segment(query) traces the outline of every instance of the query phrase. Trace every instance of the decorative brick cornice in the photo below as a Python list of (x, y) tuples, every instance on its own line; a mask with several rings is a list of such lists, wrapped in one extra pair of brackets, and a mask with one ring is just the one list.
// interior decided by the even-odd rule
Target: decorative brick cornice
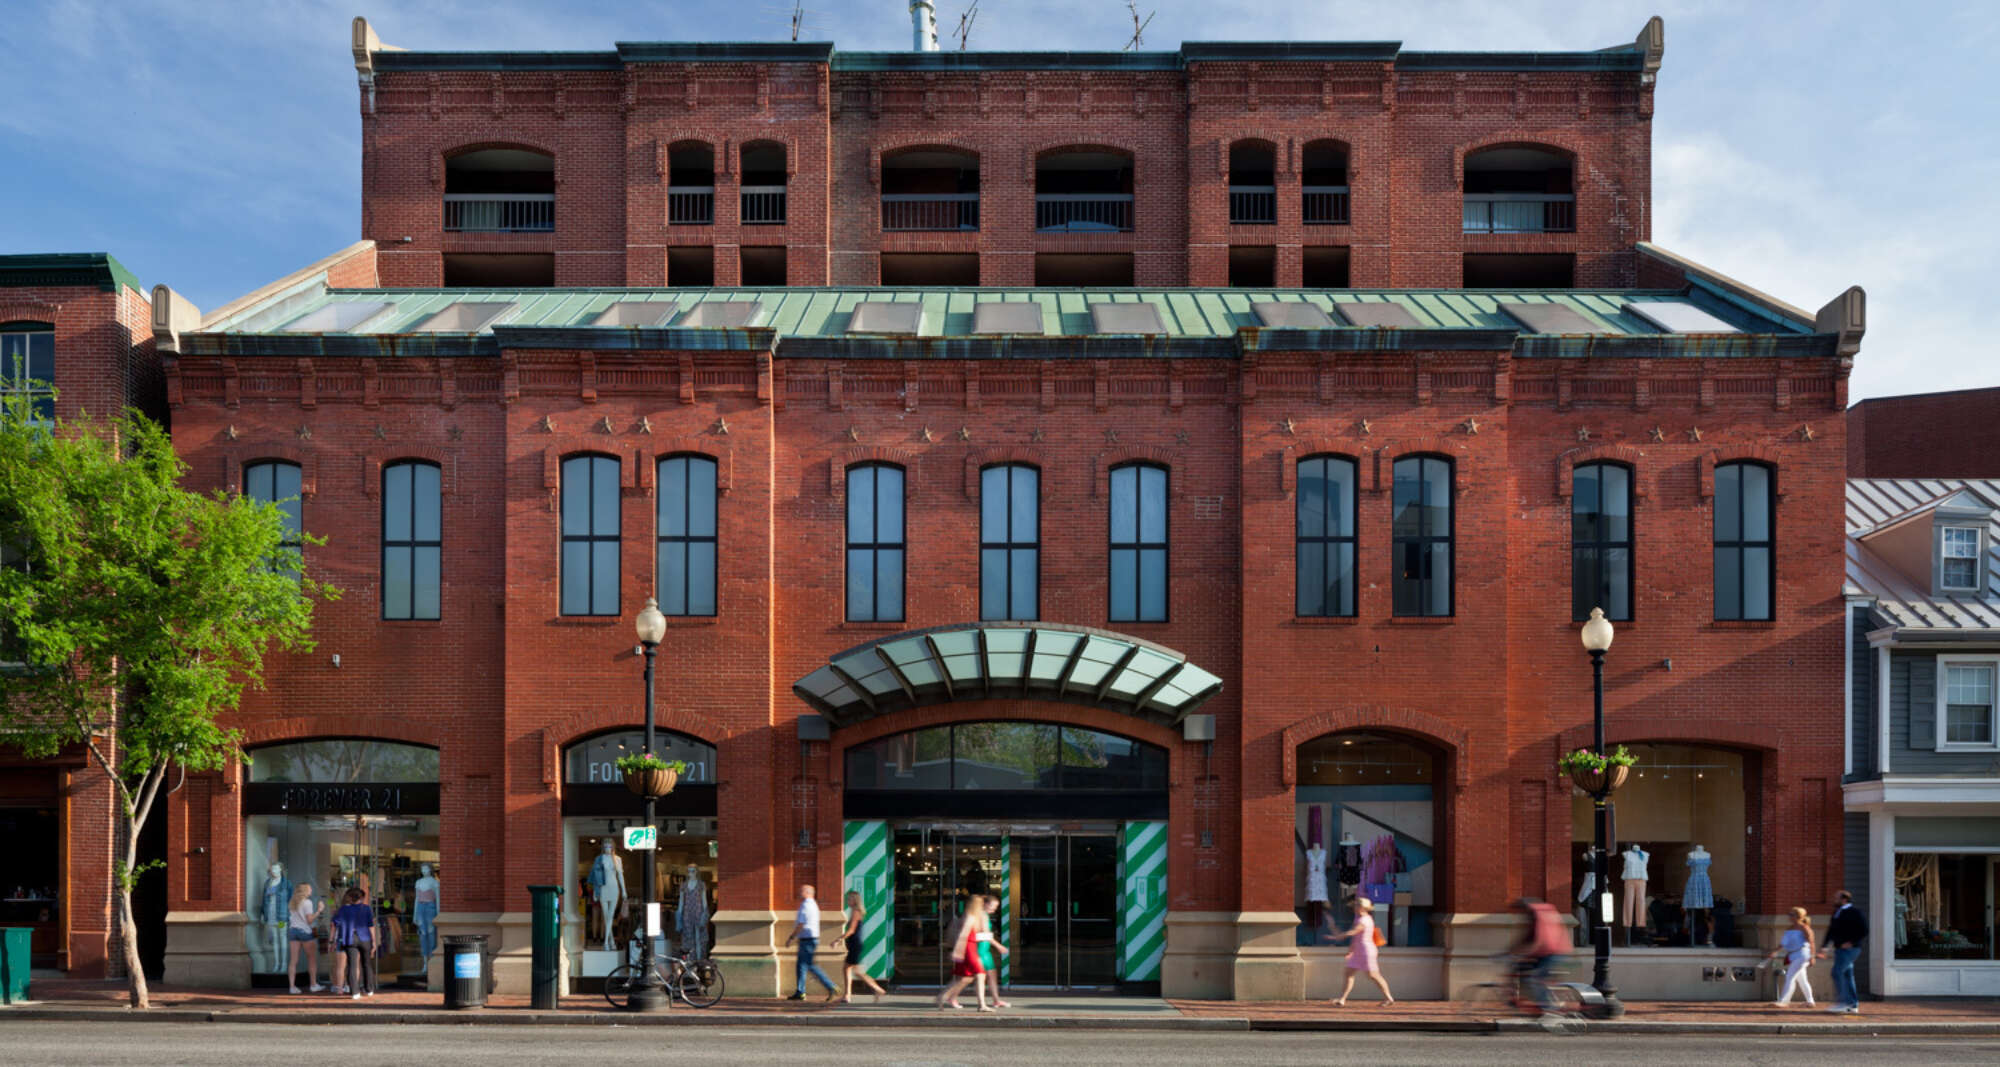
[(1329, 734), (1358, 730), (1374, 730), (1416, 736), (1443, 750), (1454, 790), (1463, 790), (1470, 784), (1469, 735), (1461, 727), (1423, 711), (1374, 705), (1358, 705), (1322, 712), (1301, 720), (1281, 733), (1281, 785), (1288, 790), (1297, 785), (1297, 751), (1306, 742)]

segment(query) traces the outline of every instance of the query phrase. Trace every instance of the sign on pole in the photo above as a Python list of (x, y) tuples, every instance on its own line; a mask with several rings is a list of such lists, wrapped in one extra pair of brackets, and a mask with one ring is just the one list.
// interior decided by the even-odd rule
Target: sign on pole
[(628, 826), (623, 829), (623, 846), (627, 851), (654, 850), (657, 846), (657, 828), (653, 826)]

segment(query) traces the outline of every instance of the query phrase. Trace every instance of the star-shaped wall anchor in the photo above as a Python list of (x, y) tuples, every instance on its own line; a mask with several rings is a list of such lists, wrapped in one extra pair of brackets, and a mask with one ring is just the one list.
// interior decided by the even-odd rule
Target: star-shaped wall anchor
[(1702, 430), (1698, 427), (1692, 427), (1686, 431), (1690, 442), (1702, 442)]
[(1118, 431), (1114, 428), (1107, 427), (1103, 431), (1104, 438), (1107, 445), (1118, 443), (1119, 439)]
[(599, 431), (608, 434), (613, 432), (613, 425), (610, 416), (606, 415), (601, 417), (597, 427)]
[(1372, 421), (1364, 418), (1358, 421), (1357, 427), (1360, 434), (1365, 436), (1372, 434)]
[(1031, 430), (1029, 437), (1031, 443), (1040, 443), (1044, 440), (1045, 436), (1044, 430), (1038, 427)]
[(545, 414), (537, 425), (545, 432), (554, 433), (556, 428), (552, 415)]
[(373, 436), (378, 440), (386, 440), (388, 435), (385, 427), (378, 423), (372, 427)]
[(969, 441), (972, 435), (968, 427), (962, 426), (956, 431), (957, 440), (961, 441)]
[(845, 429), (844, 435), (848, 441), (859, 442), (860, 436), (858, 428), (851, 425)]
[(642, 416), (637, 427), (637, 432), (644, 434), (653, 434), (653, 429), (649, 416)]
[(930, 427), (926, 426), (919, 430), (921, 440), (925, 442), (932, 442), (936, 439), (934, 432)]
[(1190, 442), (1190, 435), (1188, 431), (1181, 430), (1175, 432), (1174, 438), (1176, 446), (1187, 446)]
[(730, 434), (730, 428), (725, 418), (719, 416), (711, 428), (711, 432), (719, 436), (725, 436)]
[(312, 439), (313, 433), (312, 428), (308, 425), (301, 425), (296, 431), (299, 439), (303, 441), (308, 441)]
[(1803, 424), (1797, 432), (1801, 441), (1808, 442), (1815, 440), (1816, 434), (1812, 427), (1808, 424)]
[(1469, 417), (1461, 423), (1461, 428), (1469, 435), (1477, 435), (1480, 429), (1480, 425), (1475, 417)]
[(1591, 438), (1591, 431), (1585, 427), (1578, 427), (1575, 432), (1575, 439), (1579, 442), (1588, 442)]
[(235, 426), (232, 424), (225, 427), (223, 433), (226, 439), (233, 441), (238, 439), (239, 433)]
[(1294, 435), (1296, 426), (1293, 420), (1288, 415), (1276, 424), (1277, 430), (1286, 435)]
[(452, 425), (447, 430), (447, 434), (450, 440), (458, 441), (463, 439), (464, 431), (460, 426)]
[(1648, 431), (1650, 440), (1655, 443), (1663, 443), (1665, 439), (1665, 432), (1662, 428), (1655, 426)]

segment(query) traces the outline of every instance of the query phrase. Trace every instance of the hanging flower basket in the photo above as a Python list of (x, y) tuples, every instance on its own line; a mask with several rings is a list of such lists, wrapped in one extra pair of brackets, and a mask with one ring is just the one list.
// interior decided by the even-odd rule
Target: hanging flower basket
[(1589, 794), (1617, 791), (1625, 782), (1631, 769), (1627, 766), (1614, 765), (1604, 770), (1595, 770), (1580, 768), (1571, 770), (1570, 777), (1578, 788)]
[(1637, 758), (1622, 745), (1612, 752), (1601, 756), (1589, 749), (1579, 749), (1563, 755), (1558, 761), (1558, 769), (1569, 776), (1578, 789), (1593, 795), (1615, 791), (1625, 783)]
[(657, 798), (671, 793), (677, 784), (679, 774), (687, 769), (684, 761), (665, 761), (649, 753), (621, 756), (616, 762), (628, 790), (637, 796)]

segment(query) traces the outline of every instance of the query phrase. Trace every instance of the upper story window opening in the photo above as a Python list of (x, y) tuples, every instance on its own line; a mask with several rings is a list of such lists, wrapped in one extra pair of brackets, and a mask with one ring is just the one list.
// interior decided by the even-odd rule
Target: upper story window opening
[(1576, 466), (1573, 471), (1571, 528), (1572, 544), (1573, 620), (1587, 620), (1593, 608), (1602, 607), (1608, 619), (1623, 621), (1632, 619), (1633, 545), (1632, 476), (1630, 468), (1618, 463), (1596, 462)]
[(435, 620), (441, 618), (441, 469), (434, 463), (403, 460), (382, 469), (382, 618), (394, 620)]
[(1030, 621), (1039, 618), (1039, 469), (1023, 464), (990, 466), (981, 471), (980, 573), (981, 577), (980, 619)]
[(40, 324), (20, 323), (0, 327), (0, 404), (16, 398), (25, 399), (30, 405), (33, 419), (52, 423), (54, 416), (54, 336), (52, 328)]
[(904, 525), (904, 470), (888, 464), (863, 464), (848, 468), (846, 479), (846, 550), (847, 598), (846, 619), (857, 622), (900, 621), (905, 617), (904, 580), (906, 549)]
[(561, 511), (560, 614), (567, 616), (603, 616), (619, 614), (620, 552), (620, 461), (607, 456), (587, 454), (564, 458), (561, 469)]
[(781, 225), (787, 222), (787, 188), (789, 171), (786, 145), (771, 141), (753, 141), (742, 146), (741, 157), (740, 222), (745, 225)]
[(250, 499), (277, 506), (283, 517), (283, 532), (279, 544), (279, 558), (273, 561), (273, 569), (298, 576), (302, 568), (303, 525), (301, 492), (302, 486), (301, 468), (295, 463), (274, 460), (251, 463), (245, 466), (243, 472), (243, 495)]
[(1981, 592), (1983, 587), (1983, 532), (1979, 527), (1963, 526), (1938, 526), (1939, 585), (1942, 590), (1970, 592)]
[(1996, 724), (2000, 703), (1996, 698), (1996, 669), (2000, 669), (2000, 657), (1939, 656), (1937, 663), (1936, 749), (1940, 750), (1957, 749), (1993, 749), (2000, 740), (2000, 724)]
[(679, 455), (660, 460), (657, 470), (656, 564), (658, 608), (668, 616), (711, 616), (717, 614), (717, 553), (718, 549), (716, 460), (703, 455)]
[(1109, 477), (1109, 595), (1108, 618), (1115, 622), (1165, 622), (1168, 617), (1168, 470), (1153, 464), (1128, 464), (1111, 469)]
[(1353, 459), (1342, 456), (1314, 456), (1300, 460), (1297, 468), (1295, 529), (1296, 613), (1302, 617), (1346, 617), (1356, 615), (1355, 565), (1356, 497), (1356, 465)]
[(1576, 229), (1573, 160), (1568, 154), (1532, 146), (1499, 146), (1470, 154), (1465, 158), (1463, 228), (1465, 233), (1507, 233), (1570, 232)]
[(978, 231), (980, 163), (979, 156), (959, 148), (912, 148), (884, 157), (881, 164), (882, 228), (886, 231)]
[(1308, 225), (1331, 225), (1348, 224), (1350, 220), (1350, 196), (1346, 147), (1336, 140), (1311, 141), (1303, 147), (1301, 176), (1302, 222)]
[(1269, 142), (1258, 140), (1240, 140), (1229, 146), (1229, 220), (1231, 224), (1274, 224), (1276, 220), (1276, 186), (1275, 149)]
[(1393, 611), (1398, 616), (1449, 616), (1455, 613), (1453, 559), (1455, 527), (1452, 462), (1432, 456), (1413, 456), (1396, 459), (1393, 470), (1392, 533), (1394, 542)]
[(1133, 158), (1129, 153), (1107, 149), (1068, 149), (1046, 153), (1036, 160), (1036, 229), (1045, 232), (1120, 232), (1133, 230), (1134, 177)]
[(1714, 468), (1714, 542), (1713, 551), (1715, 618), (1719, 620), (1769, 620), (1774, 618), (1774, 472), (1762, 463), (1744, 461), (1721, 464)]
[(546, 232), (554, 230), (555, 206), (554, 158), (546, 153), (516, 148), (492, 148), (452, 155), (445, 163), (444, 230), (460, 232)]
[(714, 213), (714, 150), (708, 143), (697, 141), (683, 141), (669, 147), (668, 204), (668, 223), (675, 225), (712, 225)]

